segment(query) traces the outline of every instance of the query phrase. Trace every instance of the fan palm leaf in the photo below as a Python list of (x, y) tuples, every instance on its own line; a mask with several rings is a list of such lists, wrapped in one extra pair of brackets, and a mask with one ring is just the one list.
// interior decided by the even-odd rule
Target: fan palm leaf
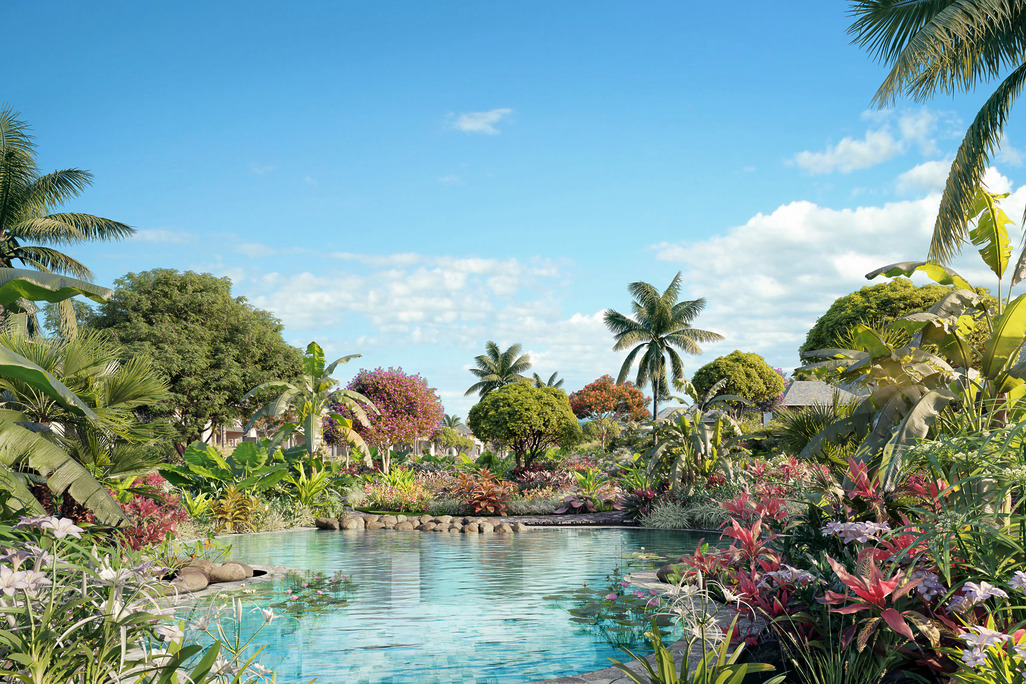
[(482, 398), (490, 392), (503, 386), (515, 382), (531, 382), (524, 374), (532, 367), (529, 355), (521, 354), (522, 348), (521, 343), (514, 344), (502, 352), (497, 343), (489, 340), (486, 344), (486, 353), (475, 357), (475, 367), (468, 370), (477, 377), (478, 381), (465, 391), (465, 397), (477, 392)]

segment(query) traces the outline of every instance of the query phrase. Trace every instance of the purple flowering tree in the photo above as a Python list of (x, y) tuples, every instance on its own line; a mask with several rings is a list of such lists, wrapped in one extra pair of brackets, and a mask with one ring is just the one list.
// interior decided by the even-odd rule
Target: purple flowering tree
[[(439, 428), (443, 415), (443, 407), (441, 401), (433, 388), (428, 387), (426, 380), (418, 374), (408, 374), (402, 370), (390, 367), (386, 370), (381, 368), (370, 371), (363, 368), (348, 384), (347, 389), (361, 394), (371, 400), (378, 409), (378, 414), (367, 415), (367, 424), (354, 423), (354, 429), (369, 444), (377, 448), (382, 460), (382, 470), (388, 474), (390, 467), (390, 450), (396, 444), (411, 444), (418, 439), (431, 437)], [(339, 413), (347, 417), (345, 407), (339, 407)]]

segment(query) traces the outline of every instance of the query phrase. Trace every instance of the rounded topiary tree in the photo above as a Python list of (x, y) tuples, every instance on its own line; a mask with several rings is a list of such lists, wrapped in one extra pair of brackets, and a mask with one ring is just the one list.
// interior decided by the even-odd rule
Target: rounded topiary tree
[(720, 380), (726, 379), (724, 386), (719, 390), (719, 394), (732, 394), (745, 398), (761, 408), (771, 405), (785, 389), (785, 383), (780, 374), (759, 355), (735, 350), (730, 354), (720, 357), (698, 369), (693, 377), (692, 382), (700, 396), (706, 393)]
[(859, 324), (882, 327), (907, 314), (928, 310), (942, 298), (952, 292), (952, 288), (934, 284), (916, 286), (906, 279), (896, 278), (887, 282), (865, 287), (836, 299), (808, 332), (806, 340), (799, 349), (800, 353), (821, 349), (832, 348), (839, 344), (839, 340), (852, 325)]
[[(410, 444), (419, 439), (430, 439), (437, 431), (443, 416), (443, 406), (435, 390), (427, 385), (427, 381), (418, 374), (408, 374), (400, 368), (377, 369), (370, 371), (362, 368), (349, 383), (347, 389), (358, 392), (372, 401), (379, 411), (375, 414), (367, 413), (367, 426), (354, 421), (353, 428), (367, 443), (376, 447), (381, 458), (383, 471), (388, 473), (390, 469), (390, 450), (396, 444)], [(343, 407), (339, 407), (341, 416), (349, 417)]]
[(579, 442), (583, 435), (577, 419), (572, 412), (566, 395), (562, 390), (552, 387), (534, 387), (525, 383), (513, 383), (491, 391), (469, 411), (468, 424), (477, 438), (498, 443), (511, 450), (518, 466), (529, 465), (550, 446), (570, 447)]

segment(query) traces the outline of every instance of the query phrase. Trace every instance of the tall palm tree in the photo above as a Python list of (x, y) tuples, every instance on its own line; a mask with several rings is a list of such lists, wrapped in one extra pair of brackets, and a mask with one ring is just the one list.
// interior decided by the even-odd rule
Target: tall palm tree
[(684, 379), (682, 361), (676, 349), (695, 355), (702, 353), (699, 343), (715, 342), (724, 338), (717, 333), (693, 328), (691, 323), (705, 307), (705, 299), (678, 302), (682, 278), (679, 271), (662, 294), (647, 282), (630, 283), (628, 290), (635, 300), (632, 304), (633, 319), (610, 309), (604, 313), (604, 322), (616, 338), (613, 350), (621, 351), (632, 347), (621, 367), (616, 383), (623, 383), (637, 358), (638, 367), (635, 383), (639, 388), (651, 383), (653, 390), (653, 419), (658, 418), (658, 402), (660, 397), (668, 396), (667, 362), (668, 357), (672, 380), (675, 386), (682, 386)]
[(558, 389), (561, 388), (564, 383), (564, 379), (561, 378), (557, 380), (558, 372), (554, 372), (548, 379), (546, 382), (538, 373), (533, 373), (533, 379), (532, 383), (534, 387), (539, 388), (550, 386)]
[(891, 67), (873, 102), (881, 107), (889, 106), (901, 94), (921, 103), (939, 93), (972, 92), (982, 83), (1004, 76), (977, 114), (968, 129), (951, 166), (934, 229), (928, 258), (943, 264), (951, 261), (967, 238), (975, 193), (983, 174), (999, 145), (1012, 105), (1026, 83), (1026, 4), (1011, 0), (852, 0), (850, 14), (854, 20), (849, 30), (854, 42)]
[(530, 357), (526, 354), (521, 354), (522, 344), (514, 344), (504, 351), (500, 351), (498, 345), (493, 341), (488, 341), (486, 345), (486, 354), (477, 356), (475, 360), (476, 368), (471, 368), (470, 372), (478, 378), (478, 382), (473, 385), (465, 392), (465, 397), (477, 392), (482, 398), (494, 389), (516, 382), (531, 382), (524, 375), (531, 367)]
[[(126, 224), (84, 213), (56, 211), (60, 206), (78, 195), (91, 184), (92, 174), (85, 170), (70, 168), (39, 175), (35, 157), (35, 143), (27, 125), (9, 106), (0, 108), (0, 268), (10, 268), (19, 263), (36, 270), (50, 273), (69, 274), (86, 281), (91, 280), (92, 274), (85, 265), (53, 247), (75, 244), (87, 241), (121, 239), (133, 235), (136, 231)], [(70, 302), (65, 300), (61, 305), (61, 319), (70, 327), (74, 320)]]
[(460, 427), (465, 427), (465, 424), (461, 416), (445, 414), (443, 418), (443, 427), (447, 427), (453, 429), (457, 429)]

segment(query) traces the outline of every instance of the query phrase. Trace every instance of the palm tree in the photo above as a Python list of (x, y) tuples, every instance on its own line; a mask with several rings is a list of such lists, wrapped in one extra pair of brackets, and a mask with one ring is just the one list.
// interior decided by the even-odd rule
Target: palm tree
[(248, 431), (257, 420), (266, 416), (279, 417), (292, 408), (297, 414), (296, 422), (285, 425), (280, 432), (284, 435), (301, 430), (304, 435), (306, 452), (312, 456), (321, 444), (324, 418), (335, 418), (343, 438), (366, 452), (368, 447), (352, 427), (351, 421), (331, 411), (331, 404), (347, 407), (359, 422), (367, 424), (365, 409), (378, 412), (370, 399), (357, 391), (337, 389), (338, 381), (331, 376), (338, 364), (345, 363), (361, 356), (357, 354), (342, 357), (326, 365), (323, 350), (316, 342), (311, 342), (306, 349), (303, 366), (302, 386), (279, 380), (263, 383), (252, 389), (242, 397), (242, 403), (259, 392), (267, 389), (282, 390), (280, 395), (255, 411), (243, 430)]
[(533, 373), (533, 381), (532, 383), (534, 387), (539, 388), (549, 386), (557, 388), (561, 388), (564, 383), (564, 379), (559, 379), (557, 380), (558, 372), (554, 372), (549, 378), (548, 381), (543, 380), (541, 376), (537, 373)]
[(1026, 84), (1026, 5), (1008, 0), (978, 0), (971, 2), (924, 0), (853, 0), (850, 14), (855, 19), (849, 30), (854, 42), (892, 68), (875, 95), (874, 102), (881, 107), (889, 106), (900, 94), (921, 102), (941, 93), (972, 92), (982, 83), (1006, 75), (981, 108), (966, 133), (951, 167), (937, 217), (928, 258), (944, 265), (954, 257), (967, 237), (975, 192), (992, 155), (998, 148), (1013, 102)]
[(494, 389), (516, 382), (530, 382), (523, 374), (531, 368), (530, 356), (526, 354), (521, 355), (522, 344), (514, 344), (504, 351), (500, 352), (498, 345), (493, 341), (488, 341), (486, 345), (486, 354), (477, 356), (475, 360), (477, 367), (469, 370), (480, 380), (465, 391), (465, 397), (477, 392), (482, 398)]
[(635, 361), (640, 356), (635, 383), (639, 388), (650, 382), (653, 389), (653, 419), (658, 418), (658, 402), (661, 396), (668, 396), (667, 366), (666, 361), (668, 356), (673, 384), (680, 387), (684, 381), (682, 360), (675, 349), (694, 355), (702, 353), (698, 343), (714, 342), (723, 339), (720, 334), (691, 327), (691, 323), (705, 307), (705, 299), (678, 302), (682, 274), (678, 272), (666, 290), (660, 293), (650, 284), (643, 282), (630, 283), (628, 290), (635, 300), (632, 304), (633, 319), (610, 309), (604, 313), (604, 322), (616, 338), (613, 350), (621, 351), (632, 347), (620, 369), (617, 384), (623, 383)]
[(461, 416), (445, 414), (443, 418), (443, 427), (447, 427), (455, 430), (461, 427), (465, 427), (465, 424)]

